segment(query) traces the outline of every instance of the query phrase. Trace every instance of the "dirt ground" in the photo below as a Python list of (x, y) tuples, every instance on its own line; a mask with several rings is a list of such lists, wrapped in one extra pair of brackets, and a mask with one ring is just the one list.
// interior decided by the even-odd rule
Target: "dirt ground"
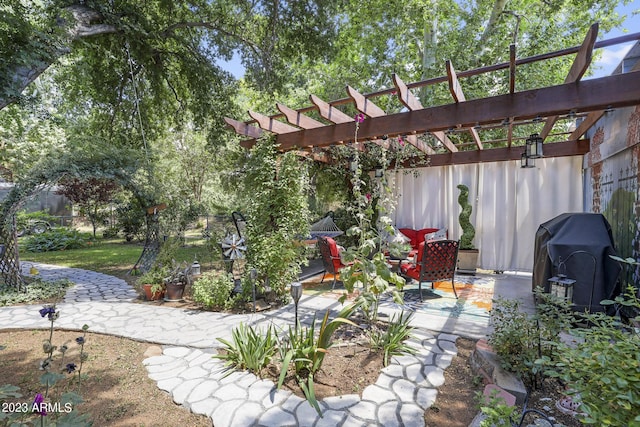
[[(167, 393), (157, 388), (156, 383), (148, 378), (146, 369), (142, 364), (150, 344), (104, 335), (88, 333), (84, 350), (89, 356), (83, 367), (81, 395), (85, 401), (77, 407), (79, 413), (89, 413), (94, 426), (132, 427), (137, 426), (211, 426), (211, 421), (206, 417), (190, 413), (187, 409), (175, 404)], [(478, 411), (475, 394), (483, 388), (471, 371), (468, 361), (475, 341), (459, 338), (456, 343), (459, 352), (445, 372), (445, 384), (438, 388), (436, 403), (425, 412), (425, 425), (429, 427), (467, 427)], [(381, 353), (370, 352), (368, 348), (350, 345), (333, 348), (326, 357), (322, 371), (317, 375), (316, 390), (319, 399), (333, 395), (361, 393), (364, 388), (377, 380), (382, 364)], [(39, 381), (40, 374), (39, 363), (43, 358), (42, 341), (48, 337), (47, 330), (33, 331), (9, 331), (0, 333), (0, 370), (0, 384), (12, 384), (20, 387), (23, 397), (13, 401), (31, 403), (36, 393), (45, 392)], [(528, 406), (540, 409), (549, 406), (557, 419), (570, 427), (581, 426), (576, 420), (558, 413), (554, 408), (555, 399), (559, 398), (561, 390), (557, 387), (555, 391), (545, 390), (534, 393)], [(75, 343), (78, 332), (54, 331), (53, 344), (58, 346), (68, 341), (70, 349), (63, 364), (78, 360), (78, 347)], [(49, 401), (55, 403), (63, 389), (75, 390), (75, 375), (69, 377), (51, 390)], [(295, 381), (290, 377), (285, 386), (296, 392)]]
[[(89, 356), (83, 367), (80, 394), (85, 402), (75, 408), (82, 414), (90, 414), (94, 426), (132, 427), (137, 426), (211, 426), (211, 422), (207, 417), (193, 414), (173, 402), (169, 394), (157, 388), (156, 383), (148, 378), (146, 369), (143, 365), (144, 354), (151, 344), (110, 336), (88, 333), (84, 350)], [(45, 393), (45, 388), (38, 382), (43, 371), (39, 370), (40, 361), (45, 358), (41, 342), (49, 337), (48, 330), (0, 332), (0, 346), (5, 346), (0, 352), (0, 384), (12, 384), (19, 387), (22, 397), (12, 401), (32, 404), (36, 393)], [(69, 349), (62, 366), (72, 362), (77, 364), (79, 347), (74, 340), (82, 333), (55, 331), (52, 342), (58, 346), (68, 342)], [(77, 375), (68, 375), (65, 380), (57, 384), (50, 390), (48, 401), (55, 404), (63, 391), (77, 391)], [(60, 372), (59, 365), (54, 363), (55, 372)]]

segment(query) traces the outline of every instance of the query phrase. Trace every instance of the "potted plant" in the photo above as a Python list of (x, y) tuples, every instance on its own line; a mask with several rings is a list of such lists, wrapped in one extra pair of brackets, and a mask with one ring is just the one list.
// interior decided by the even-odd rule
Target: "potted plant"
[(161, 267), (156, 267), (154, 266), (147, 272), (140, 276), (137, 280), (137, 284), (140, 285), (145, 294), (147, 300), (150, 301), (158, 300), (164, 297), (165, 293), (165, 288), (164, 279), (166, 276), (168, 271)]
[(167, 301), (179, 301), (182, 299), (186, 285), (190, 283), (191, 266), (185, 262), (179, 264), (172, 260), (172, 267), (167, 275), (162, 279), (166, 290), (164, 300)]
[(460, 273), (475, 274), (476, 270), (479, 251), (473, 244), (473, 240), (475, 236), (475, 229), (470, 220), (472, 208), (468, 201), (469, 193), (469, 188), (465, 185), (461, 184), (456, 187), (460, 190), (458, 201), (462, 209), (458, 217), (460, 225), (463, 231), (459, 244), (457, 271)]

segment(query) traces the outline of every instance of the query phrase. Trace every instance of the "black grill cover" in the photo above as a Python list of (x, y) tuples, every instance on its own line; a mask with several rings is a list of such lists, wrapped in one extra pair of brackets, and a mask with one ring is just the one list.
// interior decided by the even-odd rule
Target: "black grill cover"
[[(604, 307), (600, 305), (600, 300), (612, 298), (620, 294), (618, 279), (621, 269), (620, 264), (608, 256), (616, 254), (610, 225), (602, 214), (582, 213), (565, 213), (539, 226), (535, 239), (533, 279), (533, 290), (537, 286), (544, 288), (545, 292), (550, 292), (548, 279), (560, 273), (564, 273), (570, 278), (575, 279), (573, 302), (576, 311), (604, 311)], [(560, 261), (564, 262), (564, 266), (560, 266)]]

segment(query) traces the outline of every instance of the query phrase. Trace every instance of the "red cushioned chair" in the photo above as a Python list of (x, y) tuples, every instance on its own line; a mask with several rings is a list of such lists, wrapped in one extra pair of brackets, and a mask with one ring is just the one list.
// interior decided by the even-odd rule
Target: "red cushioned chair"
[(345, 267), (341, 260), (338, 246), (333, 238), (324, 236), (319, 236), (317, 241), (320, 249), (325, 270), (321, 282), (323, 282), (326, 274), (328, 273), (333, 275), (332, 289), (334, 288), (341, 268)]
[(418, 248), (416, 265), (410, 264), (405, 264), (401, 266), (402, 273), (410, 278), (418, 281), (421, 301), (423, 299), (422, 294), (422, 282), (431, 282), (434, 288), (434, 282), (446, 280), (451, 280), (453, 290), (456, 298), (458, 298), (454, 283), (454, 279), (457, 261), (459, 242), (452, 240), (440, 240), (421, 243)]
[(407, 228), (400, 228), (399, 231), (408, 238), (410, 239), (409, 244), (411, 245), (412, 249), (409, 255), (410, 257), (415, 255), (418, 250), (419, 244), (425, 241), (425, 235), (430, 233), (437, 232), (439, 228), (425, 228), (418, 230)]

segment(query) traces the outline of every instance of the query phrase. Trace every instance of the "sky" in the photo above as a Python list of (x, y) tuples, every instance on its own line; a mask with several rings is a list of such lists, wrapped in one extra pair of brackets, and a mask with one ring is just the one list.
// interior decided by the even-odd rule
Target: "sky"
[[(584, 79), (602, 77), (610, 75), (620, 63), (635, 42), (631, 42), (602, 49), (601, 57), (598, 61), (594, 62), (594, 67), (600, 67), (601, 69), (594, 69), (594, 75)], [(597, 40), (607, 40), (627, 34), (640, 32), (640, 14), (632, 15), (633, 10), (640, 10), (640, 2), (632, 0), (631, 4), (625, 6), (621, 5), (616, 9), (620, 15), (628, 16), (622, 26), (622, 30), (617, 29), (599, 36)]]
[[(600, 58), (594, 62), (594, 74), (583, 79), (596, 78), (610, 75), (619, 64), (630, 49), (635, 43), (631, 42), (602, 49), (602, 53)], [(632, 15), (633, 10), (640, 10), (640, 2), (633, 0), (631, 3), (625, 6), (621, 4), (616, 9), (620, 15), (626, 15), (626, 19), (623, 24), (621, 29), (616, 29), (607, 33), (600, 32), (598, 40), (607, 40), (627, 34), (640, 32), (640, 14)], [(218, 61), (219, 65), (224, 69), (230, 72), (238, 79), (243, 77), (244, 73), (244, 69), (238, 55), (234, 55), (233, 59), (229, 61)]]

